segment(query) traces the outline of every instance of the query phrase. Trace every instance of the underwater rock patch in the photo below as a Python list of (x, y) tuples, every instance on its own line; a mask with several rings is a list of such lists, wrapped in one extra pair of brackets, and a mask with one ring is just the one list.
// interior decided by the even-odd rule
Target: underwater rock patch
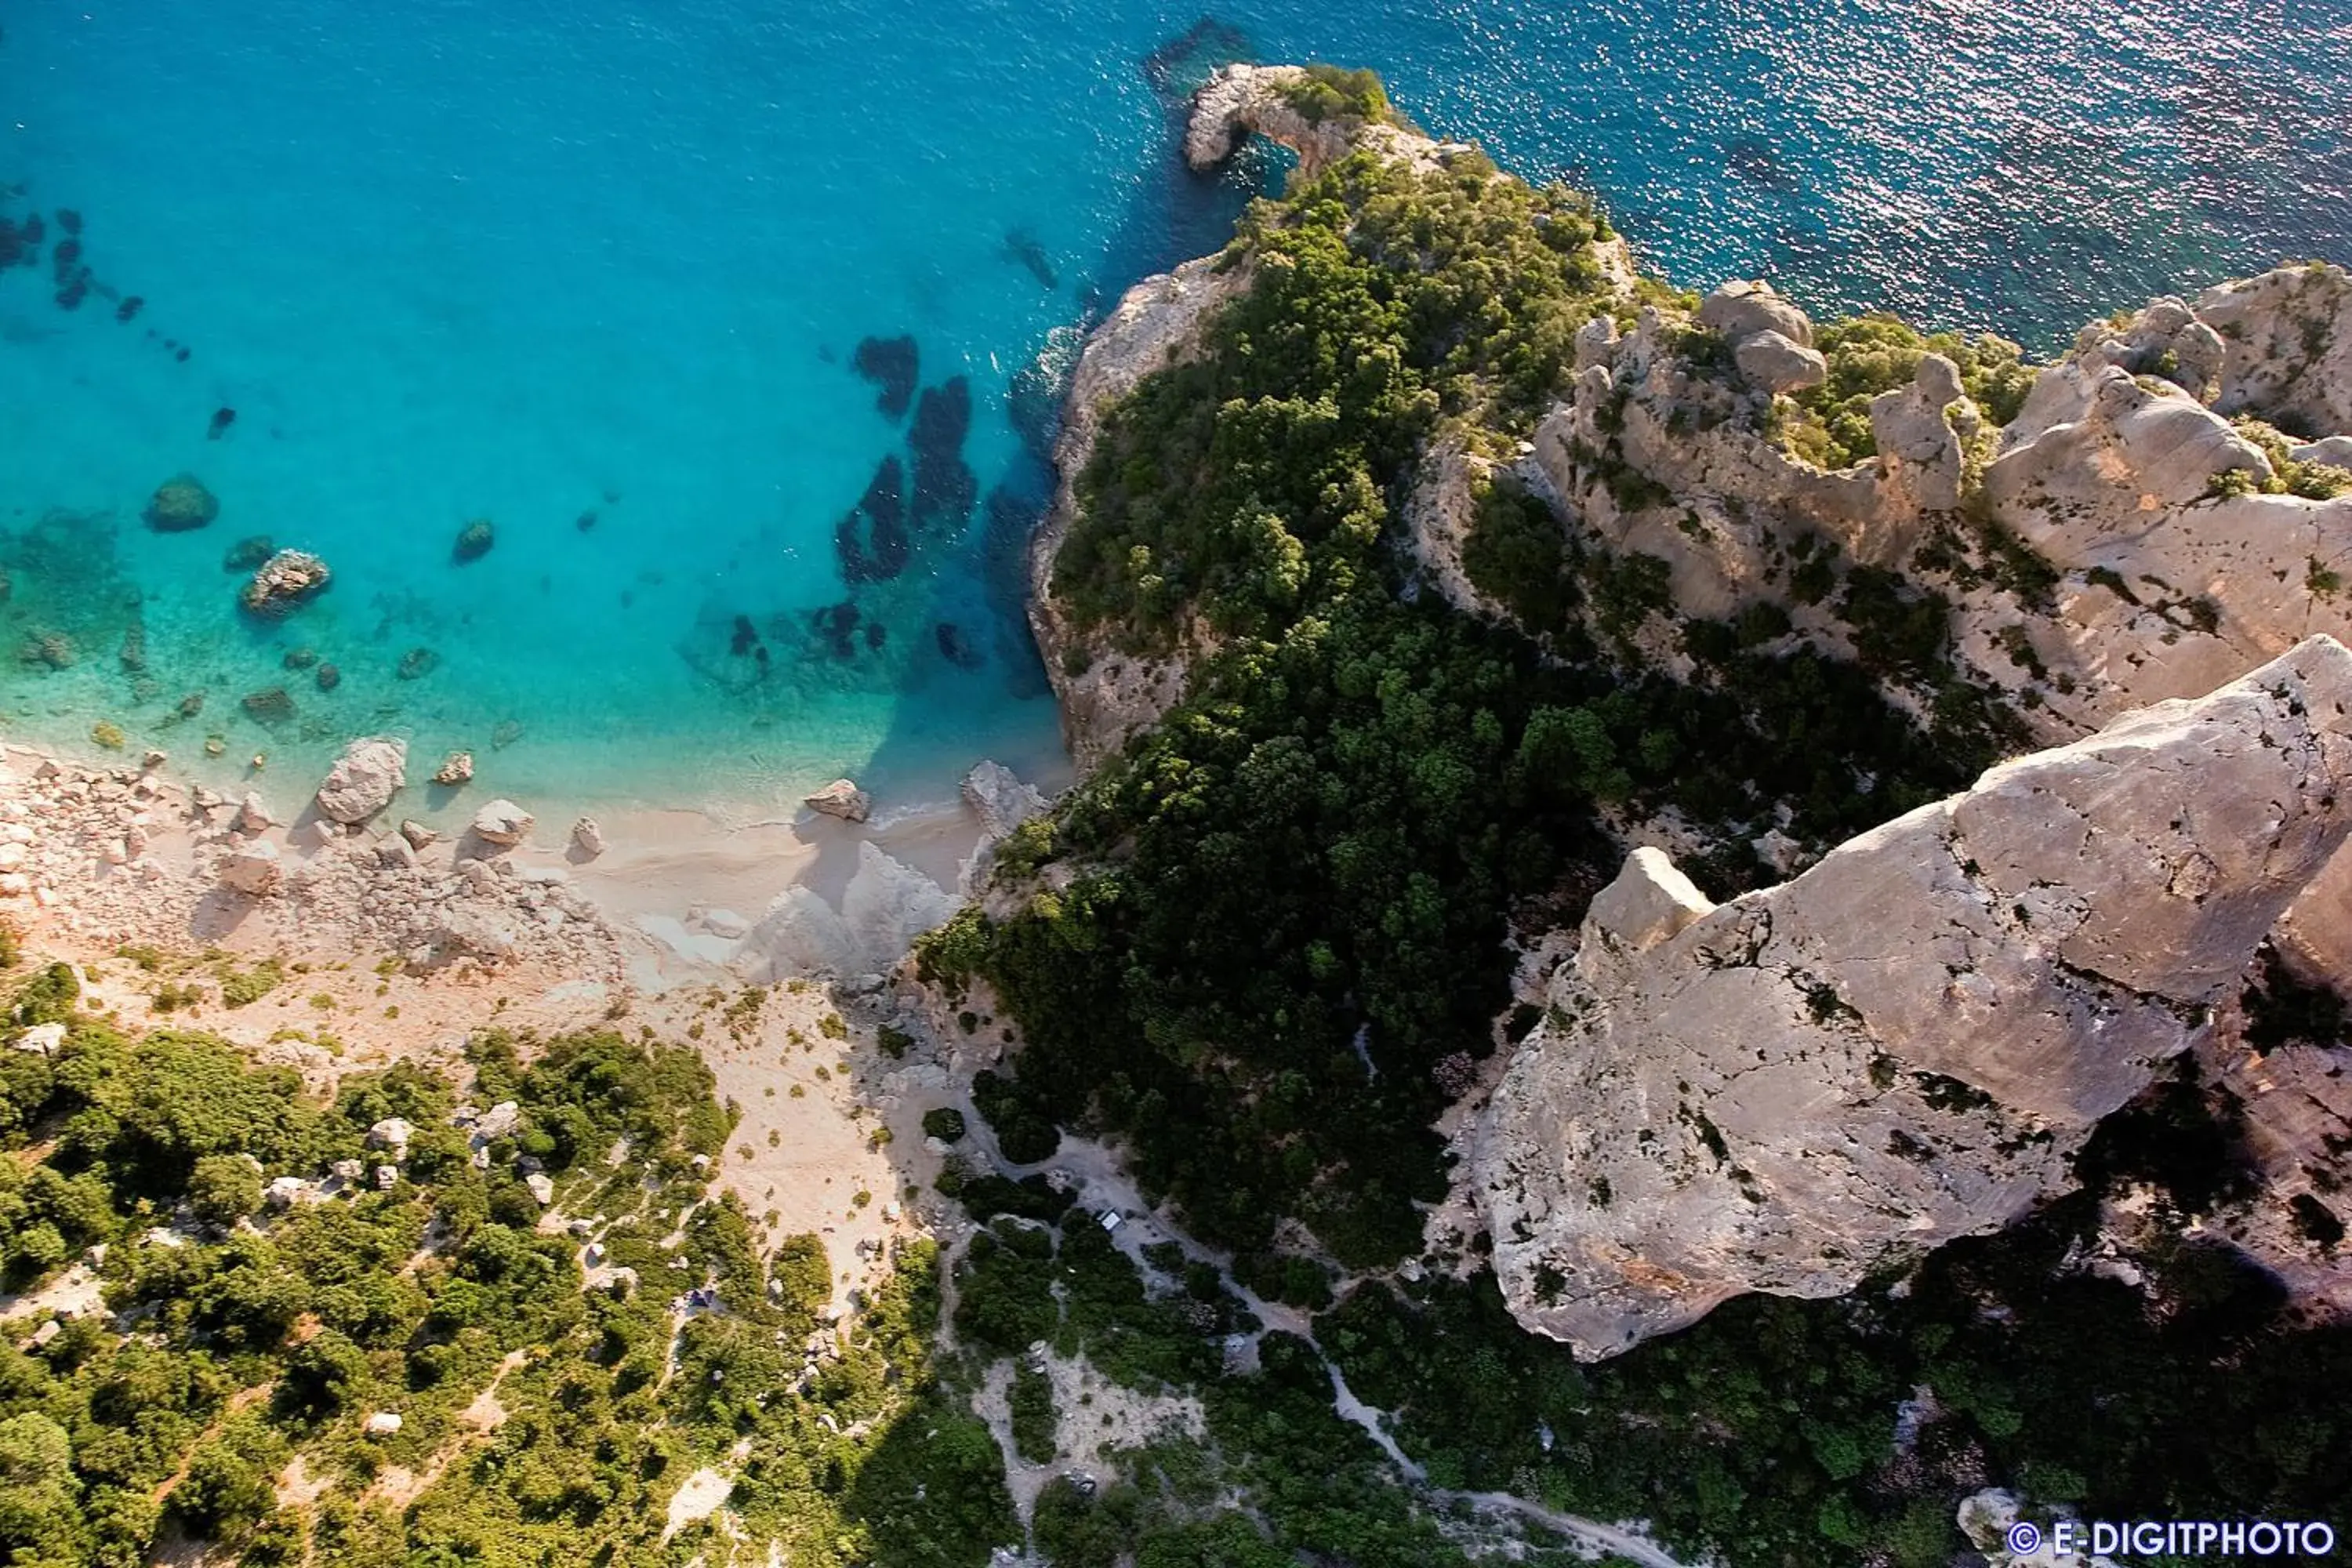
[(1177, 102), (1186, 100), (1222, 66), (1249, 58), (1247, 38), (1239, 26), (1205, 13), (1182, 33), (1154, 47), (1140, 59), (1140, 70), (1148, 84), (1164, 99)]
[(241, 699), (240, 705), (247, 715), (265, 724), (280, 724), (295, 717), (297, 710), (293, 698), (281, 687), (269, 687), (247, 694)]
[(211, 416), (207, 430), (207, 439), (218, 439), (234, 426), (237, 416), (235, 408), (225, 405), (216, 409)]
[(1058, 290), (1058, 275), (1047, 251), (1033, 232), (1024, 227), (1016, 227), (1004, 234), (1003, 244), (1006, 256), (1027, 270), (1046, 292)]
[(413, 680), (424, 678), (436, 668), (440, 661), (439, 656), (433, 649), (416, 646), (404, 654), (395, 669), (396, 679)]
[(18, 651), (19, 662), (28, 667), (41, 668), (54, 671), (71, 668), (76, 661), (76, 651), (70, 639), (64, 634), (53, 631), (37, 630), (27, 636)]
[(919, 378), (919, 355), (916, 340), (908, 334), (886, 339), (871, 336), (860, 340), (852, 361), (856, 374), (877, 386), (877, 410), (894, 422), (903, 418), (910, 406)]
[(858, 504), (835, 527), (836, 561), (845, 582), (850, 585), (890, 580), (903, 573), (910, 550), (901, 465), (896, 455), (883, 458)]
[(464, 564), (478, 561), (488, 553), (495, 542), (495, 528), (488, 519), (475, 519), (468, 521), (459, 531), (453, 544), (452, 558), (454, 563)]
[(934, 629), (935, 642), (941, 655), (958, 669), (971, 670), (980, 668), (983, 661), (983, 656), (961, 628), (952, 622), (942, 621), (936, 624)]
[(167, 479), (155, 489), (142, 515), (151, 529), (160, 532), (191, 531), (209, 525), (219, 516), (219, 501), (197, 478), (185, 472)]
[(961, 522), (969, 517), (977, 497), (976, 478), (961, 458), (971, 418), (971, 399), (968, 379), (958, 375), (939, 387), (925, 390), (918, 402), (909, 440), (913, 457), (913, 490), (909, 514), (910, 526), (919, 533), (942, 521)]
[(247, 536), (229, 547), (223, 556), (223, 570), (230, 572), (250, 572), (266, 563), (277, 552), (273, 538), (265, 534)]

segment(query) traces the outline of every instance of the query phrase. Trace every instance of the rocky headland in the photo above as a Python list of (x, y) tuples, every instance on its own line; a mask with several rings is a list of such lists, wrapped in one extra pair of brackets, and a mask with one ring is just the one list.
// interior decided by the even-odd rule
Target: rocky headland
[[(2247, 1044), (2239, 994), (2272, 962), (2322, 987), (2352, 987), (2352, 862), (2337, 798), (2351, 752), (2352, 275), (2312, 263), (2164, 300), (2093, 326), (2044, 366), (1994, 339), (1928, 338), (1881, 317), (1823, 325), (1759, 280), (1686, 296), (1645, 279), (1606, 232), (1592, 246), (1596, 305), (1524, 438), (1449, 416), (1426, 437), (1398, 528), (1408, 589), (1526, 632), (1550, 656), (1704, 684), (1711, 626), (1760, 658), (1815, 653), (1864, 669), (1895, 713), (2006, 761), (1966, 792), (1842, 844), (1805, 835), (1788, 809), (1702, 829), (1679, 809), (1614, 809), (1611, 831), (1635, 857), (1577, 923), (1517, 933), (1543, 961), (1528, 996), (1541, 1012), (1458, 1140), (1507, 1303), (1523, 1324), (1606, 1357), (1749, 1289), (1811, 1297), (1847, 1290), (1875, 1267), (2008, 1222), (2066, 1186), (2084, 1138), (2183, 1057), (2242, 1104), (2266, 1189), (2212, 1223), (2321, 1308), (2346, 1303), (2342, 1274), (2285, 1215), (2320, 1205), (2346, 1177), (2345, 1045), (2300, 1044), (2273, 1069)], [(1097, 768), (1181, 703), (1233, 645), (1195, 605), (1166, 637), (1079, 615), (1056, 563), (1078, 521), (1103, 420), (1148, 374), (1201, 353), (1220, 311), (1256, 285), (1261, 258), (1246, 235), (1226, 252), (1138, 284), (1097, 328), (1076, 365), (1056, 455), (1061, 488), (1032, 549), (1032, 617), (1080, 765)], [(1232, 67), (1196, 94), (1185, 153), (1201, 169), (1260, 134), (1297, 153), (1303, 181), (1358, 160), (1502, 180), (1471, 151), (1423, 136), (1379, 109), (1337, 111), (1299, 68)], [(1497, 491), (1529, 498), (1587, 590), (1548, 623), (1477, 549)], [(1782, 885), (1714, 905), (1658, 850), (1740, 858)]]

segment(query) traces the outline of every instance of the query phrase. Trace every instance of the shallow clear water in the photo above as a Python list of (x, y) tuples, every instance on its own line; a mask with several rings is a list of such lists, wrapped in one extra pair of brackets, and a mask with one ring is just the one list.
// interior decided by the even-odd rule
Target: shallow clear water
[[(0, 26), (0, 215), (45, 214), (44, 247), (0, 278), (0, 713), (16, 737), (83, 743), (98, 718), (220, 784), (266, 751), (272, 791), (296, 796), (348, 734), (405, 732), (422, 758), (473, 748), (487, 788), (541, 801), (645, 800), (758, 808), (845, 771), (900, 799), (937, 799), (978, 755), (1041, 767), (1059, 748), (1007, 566), (1045, 479), (1007, 407), (1012, 375), (1102, 296), (1220, 240), (1260, 170), (1195, 182), (1173, 163), (1171, 105), (1140, 68), (1200, 14), (1129, 3), (547, 1), (18, 0)], [(1817, 309), (1873, 304), (2050, 343), (2091, 314), (2292, 255), (2352, 258), (2347, 7), (2231, 3), (2053, 7), (1767, 0), (1538, 6), (1521, 0), (1261, 0), (1220, 10), (1255, 57), (1370, 63), (1431, 129), (1483, 141), (1509, 168), (1597, 188), (1652, 261), (1688, 285), (1767, 270)], [(835, 534), (887, 457), (910, 466), (912, 415), (888, 419), (852, 363), (863, 337), (914, 336), (923, 388), (969, 387), (970, 434), (931, 453), (929, 516), (896, 578), (848, 584)], [(252, 534), (320, 552), (336, 571), (330, 592), (278, 623), (241, 617), (223, 553)], [(140, 521), (152, 489), (187, 470), (218, 495), (221, 516), (201, 531), (159, 534)], [(57, 304), (58, 208), (78, 213), (91, 289), (73, 310)], [(461, 564), (452, 543), (469, 518), (494, 521), (495, 547)], [(238, 699), (278, 685), (295, 712), (266, 724)], [(15, 657), (44, 633), (71, 645), (65, 669)], [(332, 692), (282, 660), (301, 648), (339, 668)]]

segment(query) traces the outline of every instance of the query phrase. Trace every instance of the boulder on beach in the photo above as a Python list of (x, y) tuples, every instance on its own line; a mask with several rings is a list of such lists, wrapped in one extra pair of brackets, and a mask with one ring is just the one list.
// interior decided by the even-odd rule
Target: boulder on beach
[(509, 800), (500, 798), (487, 804), (476, 814), (471, 825), (474, 834), (487, 843), (501, 846), (512, 846), (521, 843), (529, 835), (535, 822), (533, 816)]
[(573, 823), (571, 832), (571, 842), (582, 855), (592, 858), (604, 853), (606, 847), (606, 841), (601, 826), (593, 816), (583, 816)]
[(404, 784), (405, 742), (396, 738), (374, 737), (350, 742), (332, 767), (315, 796), (320, 814), (339, 823), (352, 824), (363, 822), (387, 805), (394, 793)]
[(286, 874), (276, 847), (265, 840), (257, 840), (233, 850), (219, 864), (220, 883), (233, 890), (256, 897), (268, 897), (282, 890)]
[(265, 562), (240, 593), (240, 602), (248, 612), (263, 616), (283, 615), (324, 589), (332, 578), (331, 569), (321, 558), (309, 552), (291, 549), (278, 551)]
[(804, 797), (803, 804), (816, 812), (854, 823), (862, 823), (867, 820), (871, 807), (871, 797), (850, 779), (838, 779)]
[(158, 532), (189, 531), (205, 527), (217, 518), (220, 510), (217, 499), (194, 475), (181, 474), (164, 481), (152, 494), (142, 515), (149, 526)]

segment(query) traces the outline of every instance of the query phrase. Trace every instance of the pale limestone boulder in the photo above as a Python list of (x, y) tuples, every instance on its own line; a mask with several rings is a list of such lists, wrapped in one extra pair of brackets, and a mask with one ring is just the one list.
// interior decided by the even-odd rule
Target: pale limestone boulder
[(501, 847), (510, 847), (523, 843), (536, 823), (533, 816), (510, 800), (500, 798), (488, 803), (477, 813), (471, 823), (472, 833), (486, 843)]
[(1048, 809), (1044, 794), (1020, 779), (1009, 767), (986, 759), (973, 767), (961, 781), (960, 793), (964, 803), (978, 822), (984, 839), (992, 841), (1003, 837), (1023, 824)]
[(1768, 329), (1739, 340), (1733, 353), (1739, 374), (1751, 384), (1770, 394), (1790, 394), (1823, 384), (1827, 378), (1827, 361), (1820, 352), (1794, 342), (1776, 330)]
[(863, 823), (868, 819), (871, 810), (871, 796), (849, 779), (839, 779), (803, 797), (803, 804), (815, 812), (853, 823)]
[(1640, 863), (1596, 901), (1576, 958), (1554, 981), (1547, 1019), (1512, 1060), (1473, 1141), (1471, 1170), (1506, 1298), (1521, 1322), (1598, 1358), (1691, 1322), (1727, 1298), (1752, 1290), (1811, 1298), (1846, 1292), (1874, 1268), (2008, 1222), (2071, 1183), (2070, 1160), (2098, 1121), (2147, 1087), (2159, 1065), (2206, 1037), (2213, 1006), (2233, 996), (2256, 945), (2352, 832), (2352, 655), (2322, 637), (2198, 701), (2160, 703), (2084, 741), (1991, 769), (1973, 789), (1848, 841), (1795, 880), (1713, 909)]
[(397, 738), (375, 737), (352, 741), (345, 748), (317, 792), (316, 804), (320, 816), (337, 823), (358, 824), (379, 813), (404, 784), (405, 742)]
[(1702, 301), (1698, 313), (1699, 325), (1716, 331), (1735, 346), (1759, 334), (1773, 333), (1797, 347), (1810, 349), (1813, 342), (1812, 325), (1803, 310), (1762, 280), (1735, 280), (1720, 286)]
[(592, 858), (602, 855), (608, 845), (600, 824), (592, 816), (583, 816), (573, 822), (571, 832), (571, 844), (584, 857)]

